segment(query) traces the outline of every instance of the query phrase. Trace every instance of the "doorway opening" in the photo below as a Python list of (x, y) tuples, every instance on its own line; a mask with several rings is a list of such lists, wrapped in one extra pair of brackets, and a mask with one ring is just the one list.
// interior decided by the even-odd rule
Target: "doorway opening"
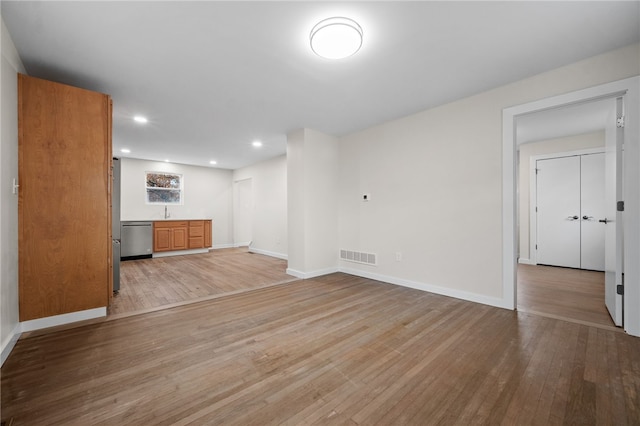
[(612, 190), (615, 198), (615, 185), (611, 188), (605, 185), (605, 148), (607, 136), (607, 124), (615, 121), (615, 99), (605, 99), (524, 115), (516, 119), (516, 132), (518, 179), (518, 265), (516, 277), (517, 309), (524, 312), (606, 327), (615, 327), (605, 307), (605, 209), (605, 190)]
[[(638, 218), (632, 217), (639, 200), (635, 191), (638, 186), (638, 175), (636, 171), (639, 154), (637, 123), (633, 121), (638, 111), (637, 101), (638, 97), (640, 78), (635, 77), (586, 89), (509, 108), (503, 109), (503, 296), (504, 306), (516, 310), (518, 305), (517, 294), (518, 260), (523, 257), (520, 252), (518, 186), (517, 140), (518, 120), (530, 114), (553, 111), (608, 99), (615, 99), (617, 108), (614, 120), (614, 131), (617, 143), (613, 157), (618, 166), (616, 178), (620, 180), (616, 186), (615, 201), (607, 204), (607, 208), (613, 207), (616, 223), (622, 223), (623, 214), (627, 216), (625, 222), (626, 232), (624, 242), (624, 254), (622, 250), (622, 226), (616, 226), (616, 239), (613, 258), (616, 266), (611, 270), (614, 281), (607, 280), (606, 293), (606, 302), (609, 312), (622, 318), (622, 308), (624, 304), (624, 330), (633, 335), (640, 335), (640, 310), (633, 303), (640, 294), (640, 286), (637, 279), (640, 274), (637, 268), (630, 262), (640, 255), (640, 240), (636, 234), (628, 231), (638, 226)], [(626, 283), (621, 288), (623, 257), (627, 260), (625, 264)], [(625, 143), (625, 158), (623, 162), (621, 146)], [(624, 173), (624, 195), (622, 189), (622, 172)], [(609, 306), (613, 297), (613, 310)], [(623, 120), (623, 115), (631, 119)], [(627, 166), (621, 171), (623, 163)], [(625, 205), (632, 208), (624, 209)]]

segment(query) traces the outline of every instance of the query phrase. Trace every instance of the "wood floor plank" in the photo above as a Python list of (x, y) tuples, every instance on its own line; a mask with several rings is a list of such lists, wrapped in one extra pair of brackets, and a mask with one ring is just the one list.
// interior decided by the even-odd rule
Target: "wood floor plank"
[(604, 273), (602, 272), (538, 265), (530, 265), (520, 264), (518, 268), (517, 290), (518, 310), (558, 318), (584, 323), (598, 325), (611, 329), (616, 328), (605, 306), (604, 291)]
[[(173, 308), (21, 338), (2, 368), (2, 419), (14, 417), (14, 425), (288, 425), (335, 424), (342, 425), (593, 424), (640, 425), (640, 340), (616, 331), (519, 312), (509, 311), (338, 273), (317, 278), (264, 287)], [(148, 277), (156, 273), (144, 264), (131, 273)], [(228, 269), (254, 260), (238, 260), (230, 253)], [(207, 281), (201, 270), (188, 279)], [(258, 257), (253, 267), (265, 267)], [(173, 260), (164, 260), (164, 267), (169, 268)]]
[(247, 247), (213, 250), (207, 253), (127, 261), (121, 262), (120, 291), (113, 299), (108, 311), (109, 315), (119, 315), (147, 310), (177, 303), (196, 300), (214, 295), (219, 295), (258, 288), (277, 283), (291, 280), (291, 276), (286, 274), (286, 261), (268, 256), (249, 253)]

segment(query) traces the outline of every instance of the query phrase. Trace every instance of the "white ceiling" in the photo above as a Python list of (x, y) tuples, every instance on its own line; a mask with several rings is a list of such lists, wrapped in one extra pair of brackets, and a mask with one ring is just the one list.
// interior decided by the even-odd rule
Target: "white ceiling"
[[(206, 166), (215, 158), (221, 168), (234, 169), (285, 153), (287, 132), (304, 127), (339, 136), (468, 96), (640, 40), (640, 5), (639, 1), (503, 2), (364, 2), (342, 3), (320, 2), (171, 2), (166, 1), (118, 2), (1, 1), (2, 15), (28, 74), (110, 94), (114, 101), (114, 154), (124, 147), (131, 149), (130, 157)], [(308, 33), (319, 20), (333, 16), (348, 16), (359, 22), (365, 34), (362, 48), (355, 56), (335, 62), (315, 57), (309, 47)], [(146, 115), (151, 122), (143, 126), (132, 121), (133, 114)], [(251, 147), (253, 139), (265, 143), (259, 150)]]

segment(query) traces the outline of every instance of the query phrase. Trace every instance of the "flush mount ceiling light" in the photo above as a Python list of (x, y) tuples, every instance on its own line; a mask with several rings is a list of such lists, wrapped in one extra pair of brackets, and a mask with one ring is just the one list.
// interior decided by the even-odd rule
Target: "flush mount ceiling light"
[(262, 146), (262, 142), (258, 141), (254, 141), (253, 143), (252, 141), (252, 145), (255, 147), (260, 147)]
[(130, 149), (124, 148), (123, 147), (120, 151), (123, 153), (129, 153), (131, 152)]
[(339, 59), (348, 57), (356, 53), (361, 48), (363, 37), (363, 31), (359, 24), (351, 19), (343, 17), (333, 17), (321, 21), (312, 28), (310, 35), (310, 41), (311, 49), (319, 56), (329, 59)]
[(140, 116), (135, 116), (133, 117), (134, 121), (135, 121), (139, 123), (143, 123), (143, 124), (148, 122), (148, 119), (146, 117)]

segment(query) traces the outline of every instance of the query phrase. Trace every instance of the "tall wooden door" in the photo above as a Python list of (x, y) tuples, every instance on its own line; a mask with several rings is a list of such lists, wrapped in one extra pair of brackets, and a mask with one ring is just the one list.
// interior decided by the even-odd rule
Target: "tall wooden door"
[(111, 145), (109, 128), (110, 98), (106, 95), (19, 74), (19, 300), (20, 320), (23, 321), (107, 306), (110, 273), (111, 227), (109, 215)]

